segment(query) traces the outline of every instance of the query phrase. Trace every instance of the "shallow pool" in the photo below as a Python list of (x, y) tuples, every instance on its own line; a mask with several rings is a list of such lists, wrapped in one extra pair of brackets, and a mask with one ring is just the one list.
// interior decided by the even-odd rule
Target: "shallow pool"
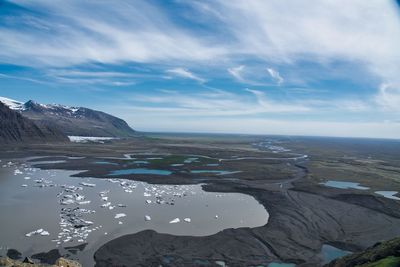
[(368, 187), (362, 186), (358, 183), (341, 181), (335, 181), (329, 180), (329, 181), (321, 183), (320, 184), (330, 187), (338, 188), (343, 189), (354, 189), (363, 190), (367, 190), (370, 188)]
[(144, 174), (163, 175), (169, 175), (173, 172), (166, 170), (153, 169), (141, 168), (136, 168), (132, 169), (127, 169), (117, 170), (110, 172), (110, 176), (126, 175), (133, 174)]

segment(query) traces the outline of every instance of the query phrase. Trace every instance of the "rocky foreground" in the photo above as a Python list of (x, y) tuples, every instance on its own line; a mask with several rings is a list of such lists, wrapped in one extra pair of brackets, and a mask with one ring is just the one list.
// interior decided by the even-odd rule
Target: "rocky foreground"
[(333, 261), (324, 267), (351, 267), (355, 266), (370, 267), (396, 267), (400, 266), (400, 238), (396, 238), (391, 240), (383, 242), (380, 242), (362, 252), (352, 254), (339, 259)]
[(31, 262), (33, 261), (26, 257), (24, 261), (14, 260), (8, 257), (0, 257), (0, 266), (13, 267), (82, 267), (82, 265), (77, 262), (63, 258), (62, 257), (58, 259), (57, 260), (54, 265), (46, 264), (38, 264)]

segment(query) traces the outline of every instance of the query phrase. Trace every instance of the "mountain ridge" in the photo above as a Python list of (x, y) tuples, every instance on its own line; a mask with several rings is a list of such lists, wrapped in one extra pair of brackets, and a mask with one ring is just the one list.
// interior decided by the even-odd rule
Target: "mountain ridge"
[(8, 106), (0, 102), (0, 143), (9, 143), (20, 142), (24, 143), (29, 142), (54, 142), (58, 141), (63, 142), (69, 141), (66, 135), (54, 128), (48, 127), (40, 127), (34, 123), (34, 122), (23, 116), (18, 112), (9, 108)]
[(49, 127), (57, 129), (65, 134), (69, 136), (91, 136), (114, 137), (129, 137), (134, 136), (136, 132), (123, 120), (107, 113), (83, 107), (74, 107), (57, 104), (43, 104), (30, 100), (25, 103), (4, 97), (0, 97), (0, 102), (2, 102), (13, 110), (17, 111), (23, 116), (35, 122), (40, 128), (45, 129)]

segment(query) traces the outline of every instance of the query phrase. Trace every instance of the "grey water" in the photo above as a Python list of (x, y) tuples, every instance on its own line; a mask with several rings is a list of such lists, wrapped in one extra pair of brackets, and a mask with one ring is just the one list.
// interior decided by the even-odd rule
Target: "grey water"
[(342, 257), (351, 253), (351, 252), (339, 249), (335, 247), (325, 244), (322, 246), (321, 253), (323, 260), (323, 264), (324, 264), (328, 263), (337, 258), (338, 258)]
[(396, 197), (395, 195), (399, 193), (396, 191), (375, 191), (376, 194), (383, 196), (386, 198), (396, 200), (400, 200), (400, 197)]
[(332, 187), (342, 189), (354, 189), (363, 190), (367, 190), (370, 188), (368, 187), (362, 186), (358, 183), (341, 181), (335, 181), (329, 180), (329, 181), (321, 183), (320, 184), (330, 187)]
[(210, 173), (212, 174), (221, 175), (225, 175), (234, 174), (239, 172), (241, 171), (233, 171), (217, 170), (191, 170), (190, 172), (194, 174)]
[[(154, 185), (141, 182), (119, 179), (78, 178), (70, 176), (78, 172), (61, 170), (40, 170), (20, 161), (0, 168), (0, 230), (0, 254), (4, 255), (8, 248), (18, 249), (25, 256), (58, 248), (62, 254), (64, 248), (87, 243), (85, 250), (70, 258), (79, 260), (85, 266), (94, 266), (93, 254), (100, 246), (113, 239), (122, 235), (136, 233), (143, 230), (152, 229), (158, 232), (179, 235), (204, 236), (214, 234), (227, 228), (254, 227), (265, 225), (268, 221), (269, 213), (253, 197), (238, 193), (213, 193), (203, 191), (201, 185)], [(75, 208), (83, 212), (78, 217), (88, 223), (87, 227), (77, 228), (63, 221), (63, 211)], [(33, 234), (29, 236), (25, 235), (39, 229), (46, 231), (50, 235)], [(75, 198), (68, 205), (61, 205), (62, 200), (69, 200), (71, 195)], [(181, 220), (177, 223), (169, 223), (177, 218)], [(151, 220), (145, 220), (145, 216), (149, 216)], [(72, 194), (67, 190), (75, 190)]]
[(112, 171), (109, 175), (112, 176), (124, 175), (135, 174), (162, 175), (169, 175), (173, 172), (166, 170), (151, 169), (143, 168), (135, 168), (133, 169), (125, 169)]

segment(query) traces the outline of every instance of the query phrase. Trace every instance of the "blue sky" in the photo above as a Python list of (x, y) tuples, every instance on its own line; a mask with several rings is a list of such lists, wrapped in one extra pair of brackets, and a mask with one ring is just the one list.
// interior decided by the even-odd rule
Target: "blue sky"
[(42, 103), (57, 103), (75, 106), (84, 106), (105, 111), (123, 118), (134, 128), (141, 131), (214, 132), (267, 134), (350, 136), (400, 138), (400, 12), (396, 1), (382, 0), (293, 1), (271, 0), (226, 1), (222, 0), (206, 1), (185, 0), (113, 1), (74, 1), (41, 0), (33, 1), (16, 0), (12, 1), (0, 1), (0, 95), (22, 101), (33, 99)]

